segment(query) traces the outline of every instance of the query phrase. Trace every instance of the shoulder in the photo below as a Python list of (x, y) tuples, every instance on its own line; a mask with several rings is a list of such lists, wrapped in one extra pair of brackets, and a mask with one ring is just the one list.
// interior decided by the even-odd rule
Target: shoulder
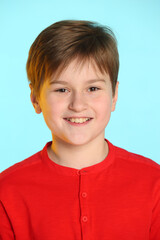
[(149, 166), (157, 169), (160, 169), (160, 165), (151, 159), (136, 153), (130, 152), (122, 148), (115, 146), (114, 145), (116, 156), (116, 157), (129, 162), (132, 163), (143, 165)]
[(26, 178), (32, 175), (32, 174), (35, 170), (40, 164), (42, 162), (41, 151), (39, 151), (31, 156), (13, 165), (8, 168), (0, 173), (0, 185), (2, 185), (4, 183), (10, 182), (10, 183), (16, 180), (16, 179), (20, 181), (21, 179)]
[(153, 160), (142, 155), (131, 152), (128, 151), (122, 148), (115, 146), (114, 145), (115, 155), (115, 156), (120, 165), (124, 166), (129, 169), (131, 169), (134, 171), (142, 173), (142, 172), (150, 174), (156, 174), (156, 176), (160, 177), (160, 165)]

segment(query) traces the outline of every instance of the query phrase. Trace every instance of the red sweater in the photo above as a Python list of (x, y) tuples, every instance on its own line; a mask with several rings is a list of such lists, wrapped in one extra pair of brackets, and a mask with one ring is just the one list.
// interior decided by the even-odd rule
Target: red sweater
[(116, 147), (107, 141), (109, 146), (109, 154), (102, 162), (79, 170), (72, 168), (61, 166), (50, 160), (47, 154), (47, 147), (51, 142), (47, 143), (43, 150), (24, 160), (14, 165), (1, 173), (0, 178), (0, 240), (7, 240), (90, 240), (160, 240), (160, 166), (151, 160)]

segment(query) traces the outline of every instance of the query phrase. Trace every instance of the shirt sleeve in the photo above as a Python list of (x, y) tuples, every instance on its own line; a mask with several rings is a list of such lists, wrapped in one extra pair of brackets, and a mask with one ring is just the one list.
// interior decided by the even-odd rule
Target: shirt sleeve
[(152, 212), (152, 218), (150, 232), (150, 238), (148, 239), (153, 240), (160, 240), (160, 183), (156, 190), (156, 194), (153, 196), (155, 196), (154, 199), (153, 203), (154, 201)]
[(0, 202), (0, 240), (15, 240), (14, 233), (12, 229), (11, 223), (9, 218), (1, 201)]

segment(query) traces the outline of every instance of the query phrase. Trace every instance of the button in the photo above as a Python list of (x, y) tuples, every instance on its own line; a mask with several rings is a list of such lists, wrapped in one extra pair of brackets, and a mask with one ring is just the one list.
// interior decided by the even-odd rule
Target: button
[(83, 222), (87, 222), (88, 220), (87, 216), (83, 216), (82, 219)]
[(88, 172), (86, 170), (77, 170), (77, 175), (84, 175)]
[(87, 193), (85, 192), (84, 192), (81, 194), (83, 198), (86, 198), (87, 197)]
[(85, 170), (80, 171), (83, 173), (81, 174), (86, 174), (88, 172)]

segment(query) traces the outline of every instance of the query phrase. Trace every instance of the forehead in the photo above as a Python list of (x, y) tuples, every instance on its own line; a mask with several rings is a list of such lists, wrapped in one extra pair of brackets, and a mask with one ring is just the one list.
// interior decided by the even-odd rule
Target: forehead
[(84, 80), (92, 79), (98, 78), (96, 79), (102, 78), (106, 78), (108, 75), (109, 74), (104, 71), (100, 71), (94, 60), (83, 60), (83, 61), (77, 58), (73, 60), (68, 64), (68, 65), (63, 68), (63, 67), (56, 72), (52, 74), (51, 78), (48, 79), (49, 83), (53, 82), (55, 79), (55, 81), (60, 80), (75, 80), (74, 78), (78, 79), (82, 78)]

